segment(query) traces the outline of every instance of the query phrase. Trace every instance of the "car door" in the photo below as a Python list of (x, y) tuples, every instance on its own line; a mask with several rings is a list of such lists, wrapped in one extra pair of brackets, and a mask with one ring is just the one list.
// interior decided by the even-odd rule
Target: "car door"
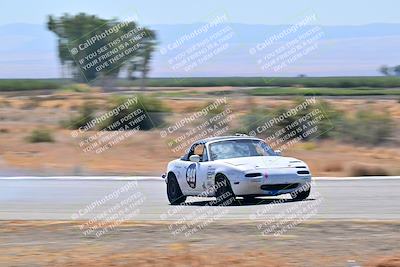
[(209, 161), (207, 146), (205, 145), (201, 147), (201, 160), (197, 165), (197, 181), (196, 190), (197, 194), (201, 194), (201, 196), (206, 196), (213, 193), (214, 192), (210, 190), (214, 185), (214, 181), (215, 169), (212, 161)]
[(191, 187), (187, 181), (188, 170), (189, 166), (191, 166), (193, 162), (191, 162), (187, 159), (185, 158), (181, 158), (176, 164), (176, 168), (175, 172), (177, 176), (178, 182), (181, 190), (184, 195), (192, 195), (194, 192), (193, 188)]
[(199, 191), (198, 181), (199, 177), (200, 166), (199, 162), (193, 162), (189, 160), (190, 156), (194, 155), (198, 155), (202, 158), (202, 150), (203, 144), (193, 144), (190, 148), (187, 154), (181, 159), (179, 164), (181, 169), (179, 183), (183, 194), (188, 195), (197, 195)]
[[(187, 156), (184, 166), (183, 172), (184, 180), (185, 184), (181, 187), (185, 192), (185, 194), (190, 195), (197, 195), (201, 193), (204, 189), (204, 181), (207, 174), (206, 167), (206, 163), (202, 162), (208, 157), (204, 153), (205, 149), (205, 145), (202, 143), (195, 143), (190, 149)], [(193, 162), (188, 159), (193, 155), (198, 155), (200, 158), (200, 162)]]

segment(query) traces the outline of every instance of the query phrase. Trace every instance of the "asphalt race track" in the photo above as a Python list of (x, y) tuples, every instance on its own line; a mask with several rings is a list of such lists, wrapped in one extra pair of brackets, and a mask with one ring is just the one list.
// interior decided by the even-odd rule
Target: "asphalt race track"
[[(311, 196), (305, 201), (292, 201), (289, 195), (259, 199), (253, 202), (236, 201), (233, 206), (225, 207), (212, 206), (212, 198), (187, 198), (191, 205), (179, 206), (170, 206), (167, 200), (165, 182), (159, 179), (147, 179), (131, 180), (123, 178), (71, 178), (48, 179), (36, 178), (12, 178), (2, 177), (0, 181), (0, 220), (73, 220), (90, 219), (98, 215), (109, 211), (118, 204), (131, 205), (133, 200), (129, 197), (135, 195), (134, 203), (127, 212), (132, 212), (131, 220), (176, 220), (182, 218), (190, 219), (196, 215), (211, 212), (206, 216), (213, 216), (217, 219), (237, 219), (241, 220), (256, 219), (265, 219), (270, 217), (298, 213), (297, 216), (306, 215), (313, 219), (362, 220), (400, 220), (400, 179), (396, 178), (319, 180), (314, 181)], [(129, 183), (135, 186), (124, 191)]]

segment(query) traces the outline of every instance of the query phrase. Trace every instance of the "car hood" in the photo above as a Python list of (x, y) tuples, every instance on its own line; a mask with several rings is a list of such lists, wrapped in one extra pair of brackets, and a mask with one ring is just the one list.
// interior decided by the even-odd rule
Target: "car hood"
[(220, 161), (234, 166), (244, 170), (248, 169), (269, 168), (284, 168), (300, 166), (308, 166), (304, 162), (295, 158), (290, 157), (274, 156), (259, 156), (255, 157), (245, 157), (228, 159), (220, 160)]

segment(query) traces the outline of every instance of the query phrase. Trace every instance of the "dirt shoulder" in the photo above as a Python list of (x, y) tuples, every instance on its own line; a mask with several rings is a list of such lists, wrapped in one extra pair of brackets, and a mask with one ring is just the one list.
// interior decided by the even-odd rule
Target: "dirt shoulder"
[(399, 233), (400, 222), (309, 221), (298, 225), (283, 235), (279, 236), (261, 236), (254, 222), (215, 222), (190, 237), (172, 235), (166, 223), (125, 222), (114, 230), (98, 238), (85, 237), (79, 228), (79, 223), (47, 221), (0, 221), (0, 243), (1, 249), (0, 266), (133, 266), (204, 266), (219, 266), (223, 264), (238, 266), (354, 266), (350, 263), (355, 263), (361, 266), (400, 266)]

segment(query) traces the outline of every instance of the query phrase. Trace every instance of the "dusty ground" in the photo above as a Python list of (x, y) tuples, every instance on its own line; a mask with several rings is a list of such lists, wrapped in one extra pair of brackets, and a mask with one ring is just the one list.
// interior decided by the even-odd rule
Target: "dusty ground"
[[(99, 93), (85, 94), (60, 94), (39, 97), (35, 96), (5, 95), (0, 96), (0, 175), (11, 174), (56, 175), (159, 175), (164, 171), (167, 162), (183, 154), (183, 150), (174, 153), (168, 145), (169, 138), (160, 138), (160, 129), (153, 130), (148, 132), (140, 132), (126, 138), (121, 142), (106, 151), (99, 154), (93, 152), (84, 152), (79, 144), (84, 138), (95, 134), (94, 130), (75, 139), (71, 135), (71, 131), (60, 128), (60, 121), (67, 119), (76, 114), (78, 107), (86, 101), (91, 100), (102, 106), (106, 106), (108, 95)], [(299, 143), (284, 152), (284, 155), (297, 157), (309, 163), (314, 176), (351, 176), (356, 168), (379, 168), (391, 175), (400, 175), (398, 164), (400, 160), (400, 152), (395, 146), (363, 147), (340, 143), (335, 141), (315, 142), (311, 141), (307, 143)], [(397, 100), (383, 99), (370, 100), (366, 99), (332, 99), (328, 101), (339, 108), (348, 112), (353, 112), (359, 108), (368, 105), (371, 109), (381, 110), (386, 109), (396, 120), (400, 120), (400, 105)], [(169, 116), (168, 121), (174, 123), (184, 116), (203, 106), (214, 99), (210, 98), (188, 98), (184, 99), (164, 96), (162, 101), (174, 111), (173, 116)], [(283, 99), (237, 96), (233, 97), (228, 95), (227, 100), (237, 116), (248, 110), (250, 106), (257, 104), (274, 107), (284, 104), (292, 104), (291, 100)], [(28, 143), (26, 138), (32, 130), (39, 127), (51, 129), (55, 138), (55, 143)]]
[(201, 231), (190, 237), (172, 235), (168, 229), (168, 223), (153, 223), (125, 222), (114, 230), (98, 238), (86, 238), (79, 229), (79, 223), (34, 221), (0, 221), (0, 266), (146, 266), (315, 266), (367, 266), (400, 267), (399, 222), (339, 222), (309, 221), (298, 225), (281, 236), (261, 236), (255, 223), (245, 222), (227, 223), (214, 221)]

